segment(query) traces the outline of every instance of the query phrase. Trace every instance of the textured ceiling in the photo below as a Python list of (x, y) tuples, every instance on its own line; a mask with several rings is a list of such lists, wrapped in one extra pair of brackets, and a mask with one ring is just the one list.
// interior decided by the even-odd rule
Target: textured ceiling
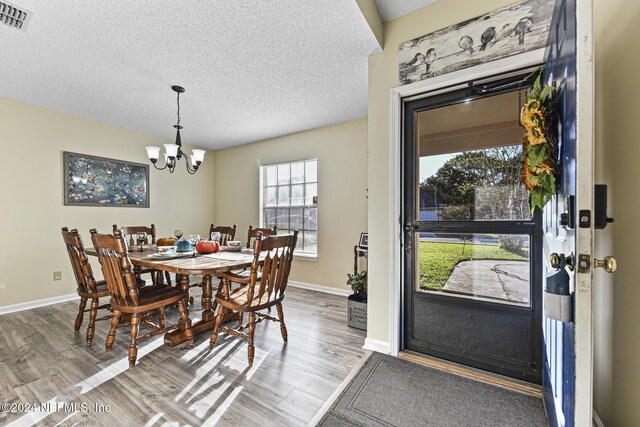
[(342, 0), (269, 0), (199, 1), (191, 0), (169, 3), (146, 0), (57, 1), (13, 0), (14, 4), (34, 13), (25, 33), (0, 25), (3, 59), (0, 69), (0, 95), (25, 102), (151, 134), (173, 138), (176, 115), (176, 98), (169, 86), (178, 84), (187, 90), (181, 97), (182, 135), (184, 143), (217, 149), (363, 117), (367, 115), (367, 56), (381, 49), (355, 2)]
[(425, 6), (433, 3), (438, 0), (375, 0), (380, 15), (383, 22), (387, 22)]

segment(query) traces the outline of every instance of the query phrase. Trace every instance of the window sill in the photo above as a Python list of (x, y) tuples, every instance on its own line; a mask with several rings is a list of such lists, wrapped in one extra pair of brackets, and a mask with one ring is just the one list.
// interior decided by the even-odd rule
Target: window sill
[(316, 262), (318, 261), (318, 257), (317, 254), (307, 253), (300, 253), (294, 252), (294, 256), (293, 254), (294, 259), (300, 259), (300, 260)]

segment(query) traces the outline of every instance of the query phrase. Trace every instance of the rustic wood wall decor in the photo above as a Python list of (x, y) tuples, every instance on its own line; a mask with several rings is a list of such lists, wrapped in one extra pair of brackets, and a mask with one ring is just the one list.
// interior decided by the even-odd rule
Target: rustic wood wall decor
[(149, 208), (149, 166), (145, 164), (135, 163), (69, 152), (64, 152), (64, 206), (109, 206)]
[(484, 15), (400, 44), (399, 51), (399, 80), (403, 85), (477, 65), (545, 47), (553, 12), (554, 0), (525, 0), (509, 7), (491, 12)]

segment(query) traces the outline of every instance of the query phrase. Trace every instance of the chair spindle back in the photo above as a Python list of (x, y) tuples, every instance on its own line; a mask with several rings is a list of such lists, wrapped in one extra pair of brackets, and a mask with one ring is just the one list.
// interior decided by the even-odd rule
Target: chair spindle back
[(96, 282), (93, 274), (91, 265), (89, 263), (88, 258), (84, 250), (84, 246), (80, 235), (77, 229), (70, 230), (65, 226), (62, 230), (62, 234), (72, 266), (78, 288), (78, 292), (87, 293), (96, 293)]
[(130, 260), (127, 251), (125, 240), (120, 230), (116, 228), (114, 235), (100, 234), (95, 229), (91, 229), (91, 235), (93, 244), (98, 254), (104, 278), (107, 284), (112, 297), (113, 303), (124, 306), (139, 306), (138, 293), (138, 289), (135, 275), (132, 269), (133, 265)]

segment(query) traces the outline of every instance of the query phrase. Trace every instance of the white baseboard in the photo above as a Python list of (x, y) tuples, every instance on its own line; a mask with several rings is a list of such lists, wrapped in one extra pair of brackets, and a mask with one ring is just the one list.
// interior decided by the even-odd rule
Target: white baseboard
[(593, 412), (593, 422), (596, 427), (604, 427), (604, 423), (602, 421), (599, 417), (595, 410)]
[(293, 287), (321, 292), (330, 294), (344, 296), (350, 296), (353, 292), (349, 290), (335, 288), (313, 284), (289, 280), (287, 285)]
[(28, 302), (16, 304), (0, 307), (0, 315), (31, 309), (40, 307), (47, 306), (59, 303), (71, 301), (80, 298), (76, 292), (72, 294), (62, 295), (60, 296), (42, 299)]
[(391, 346), (389, 342), (377, 340), (369, 338), (365, 338), (365, 343), (363, 349), (374, 351), (385, 354), (391, 354)]

